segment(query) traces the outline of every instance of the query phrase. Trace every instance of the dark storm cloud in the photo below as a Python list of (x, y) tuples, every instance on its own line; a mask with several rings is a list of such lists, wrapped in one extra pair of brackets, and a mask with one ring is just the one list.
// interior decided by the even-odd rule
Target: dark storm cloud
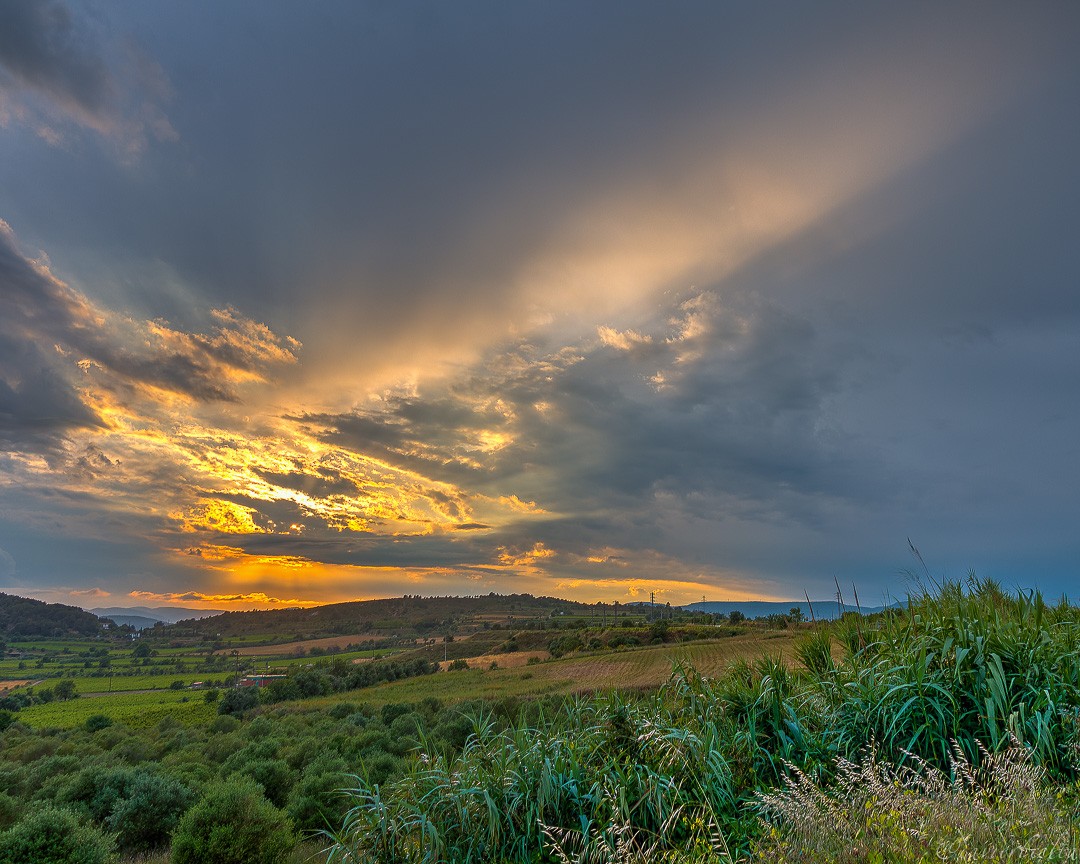
[(171, 91), (162, 70), (130, 39), (118, 39), (109, 35), (99, 15), (81, 5), (52, 0), (13, 0), (0, 5), (0, 127), (7, 127), (12, 120), (29, 126), (37, 136), (52, 146), (67, 144), (66, 126), (71, 123), (91, 129), (118, 147), (123, 162), (137, 159), (151, 139), (159, 142), (175, 140), (177, 135), (161, 106), (168, 101)]
[(20, 84), (46, 92), (49, 97), (90, 117), (102, 117), (111, 111), (115, 95), (110, 75), (99, 48), (86, 30), (78, 27), (68, 6), (59, 0), (9, 0), (0, 6), (0, 65)]
[[(534, 271), (570, 258), (546, 285), (551, 291), (564, 275), (586, 286), (595, 275), (573, 262), (574, 244), (593, 240), (573, 223), (592, 208), (598, 224), (617, 224), (630, 216), (617, 202), (623, 186), (640, 186), (634, 197), (676, 211), (699, 207), (683, 189), (701, 162), (735, 162), (757, 142), (742, 140), (746, 129), (781, 140), (813, 139), (800, 120), (775, 130), (760, 117), (787, 109), (793, 88), (870, 65), (859, 45), (880, 46), (898, 78), (914, 74), (891, 54), (906, 40), (927, 52), (925, 77), (959, 64), (938, 43), (962, 24), (975, 49), (982, 49), (1000, 14), (991, 10), (978, 18), (928, 6), (904, 15), (901, 10), (819, 7), (775, 12), (716, 3), (683, 15), (651, 4), (534, 4), (504, 9), (420, 4), (267, 6), (255, 20), (217, 4), (179, 8), (135, 4), (111, 9), (167, 69), (181, 98), (172, 109), (192, 158), (156, 163), (152, 185), (102, 172), (77, 183), (47, 180), (49, 196), (63, 199), (70, 217), (53, 231), (58, 242), (122, 250), (148, 261), (168, 261), (192, 292), (246, 309), (257, 304), (275, 321), (311, 345), (311, 360), (329, 364), (348, 346), (352, 368), (428, 359), (441, 344), (452, 349), (496, 334), (543, 290)], [(141, 305), (153, 291), (159, 308), (184, 307), (160, 285), (139, 285), (130, 292)], [(133, 279), (122, 263), (99, 263), (118, 283)], [(99, 200), (115, 202), (107, 219), (98, 218)], [(707, 182), (712, 197), (731, 193), (722, 183)], [(41, 165), (41, 177), (58, 167)]]
[[(484, 465), (476, 459), (479, 436), (486, 431), (497, 431), (506, 419), (491, 406), (470, 404), (452, 395), (430, 400), (412, 397), (390, 396), (383, 400), (378, 413), (308, 414), (288, 417), (310, 430), (326, 442), (352, 449), (395, 466), (441, 480), (458, 481), (484, 472)], [(497, 398), (497, 393), (489, 393), (489, 402)]]
[(54, 337), (56, 333), (71, 331), (79, 316), (76, 301), (17, 251), (9, 228), (0, 221), (0, 438), (6, 448), (56, 453), (69, 431), (102, 425), (97, 413), (83, 403), (73, 385), (71, 368), (58, 353)]

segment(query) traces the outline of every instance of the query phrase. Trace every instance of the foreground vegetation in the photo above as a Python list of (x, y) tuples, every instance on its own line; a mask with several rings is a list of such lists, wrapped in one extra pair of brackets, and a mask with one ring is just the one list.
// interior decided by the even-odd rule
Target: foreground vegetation
[[(1080, 861), (1076, 783), (1080, 684), (1080, 610), (1065, 605), (1049, 608), (1037, 595), (1009, 597), (992, 583), (971, 583), (968, 591), (955, 584), (872, 621), (850, 616), (829, 629), (812, 629), (797, 647), (798, 671), (774, 656), (742, 664), (714, 680), (682, 668), (659, 693), (645, 698), (575, 701), (536, 724), (505, 728), (480, 720), (463, 751), (451, 753), (428, 741), (406, 775), (386, 785), (365, 777), (351, 793), (353, 803), (342, 829), (334, 834), (333, 860), (358, 864), (395, 861), (530, 862), (546, 858), (563, 861), (702, 861), (719, 860), (932, 861), (963, 836), (972, 860)], [(843, 778), (869, 758), (871, 765), (891, 765), (867, 798)], [(1018, 752), (1005, 758), (1032, 768), (1014, 784), (989, 756)], [(947, 801), (955, 819), (949, 831), (936, 831), (934, 819)], [(816, 812), (783, 805), (799, 794), (819, 804)], [(823, 838), (817, 851), (798, 841), (809, 834)], [(862, 808), (844, 822), (830, 816)], [(831, 826), (829, 832), (807, 831), (807, 824)], [(874, 797), (874, 790), (896, 789), (896, 795)], [(834, 657), (833, 638), (842, 650), (842, 660)]]
[(309, 858), (363, 864), (386, 862), (703, 862), (737, 860), (780, 862), (1080, 861), (1077, 772), (1080, 767), (1080, 610), (971, 580), (915, 599), (902, 611), (773, 629), (763, 624), (704, 628), (687, 620), (583, 618), (559, 626), (549, 618), (489, 622), (452, 641), (410, 640), (384, 659), (353, 655), (309, 657), (269, 688), (164, 689), (120, 698), (157, 700), (162, 713), (125, 711), (70, 674), (86, 667), (83, 651), (133, 672), (146, 661), (223, 667), (222, 661), (156, 642), (158, 655), (132, 658), (133, 648), (70, 644), (38, 670), (67, 669), (47, 684), (54, 696), (0, 716), (0, 861), (152, 864), (294, 862)]

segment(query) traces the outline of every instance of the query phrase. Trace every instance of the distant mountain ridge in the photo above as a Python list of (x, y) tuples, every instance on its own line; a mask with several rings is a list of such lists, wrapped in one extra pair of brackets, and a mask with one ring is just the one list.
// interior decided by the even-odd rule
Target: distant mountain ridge
[(107, 607), (90, 609), (86, 611), (101, 618), (108, 618), (118, 624), (131, 623), (117, 619), (122, 618), (137, 619), (150, 622), (141, 626), (152, 626), (156, 622), (171, 624), (182, 620), (199, 619), (222, 614), (226, 610), (206, 609), (199, 609), (187, 607), (147, 607), (138, 606), (134, 607)]

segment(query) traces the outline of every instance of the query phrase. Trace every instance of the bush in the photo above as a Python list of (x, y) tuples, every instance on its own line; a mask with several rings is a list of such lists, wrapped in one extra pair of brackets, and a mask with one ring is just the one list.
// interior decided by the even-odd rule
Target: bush
[(109, 716), (102, 714), (94, 714), (87, 718), (84, 724), (85, 728), (88, 732), (96, 732), (109, 727), (113, 724), (113, 720)]
[(258, 784), (263, 790), (265, 796), (275, 807), (284, 807), (295, 780), (293, 773), (286, 762), (280, 759), (272, 758), (256, 758), (243, 764), (235, 773), (249, 778)]
[(348, 807), (347, 799), (340, 791), (348, 786), (350, 782), (345, 761), (337, 757), (323, 756), (305, 767), (301, 779), (293, 788), (288, 804), (288, 812), (298, 829), (308, 832), (316, 832), (339, 824)]
[(174, 832), (171, 859), (172, 864), (283, 864), (295, 846), (296, 839), (289, 817), (264, 798), (260, 788), (250, 780), (231, 779), (210, 788), (203, 799), (186, 813)]
[(173, 831), (181, 818), (194, 801), (195, 795), (192, 789), (182, 782), (173, 778), (143, 771), (130, 783), (127, 797), (117, 803), (105, 823), (106, 827), (117, 833), (121, 847), (125, 850), (145, 852), (166, 846)]
[(0, 831), (9, 828), (17, 822), (20, 814), (21, 809), (17, 800), (4, 792), (0, 792)]
[(0, 864), (111, 864), (116, 861), (114, 840), (99, 830), (80, 821), (76, 815), (69, 811), (46, 806), (31, 814), (7, 831), (0, 833)]
[(227, 690), (218, 703), (218, 713), (223, 715), (227, 714), (236, 715), (259, 706), (259, 695), (257, 689), (253, 687), (237, 687)]

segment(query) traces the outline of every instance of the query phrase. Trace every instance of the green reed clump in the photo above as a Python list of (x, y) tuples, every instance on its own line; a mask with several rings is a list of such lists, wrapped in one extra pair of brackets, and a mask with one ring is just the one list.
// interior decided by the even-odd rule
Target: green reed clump
[[(658, 855), (718, 836), (709, 803), (732, 798), (727, 770), (714, 741), (701, 739), (679, 724), (660, 698), (632, 703), (615, 696), (600, 701), (574, 701), (541, 727), (519, 727), (498, 731), (481, 717), (461, 754), (446, 754), (424, 748), (406, 776), (384, 789), (362, 781), (350, 792), (355, 802), (341, 829), (333, 834), (330, 861), (363, 864), (379, 862), (534, 862), (540, 850), (594, 856), (610, 840), (611, 849), (648, 849)], [(611, 835), (611, 826), (619, 826), (619, 838)]]
[(1080, 670), (1075, 651), (1080, 635), (1080, 610), (1063, 604), (1050, 608), (1037, 592), (1007, 596), (996, 583), (970, 578), (966, 586), (950, 582), (934, 594), (912, 599), (904, 612), (884, 615), (863, 625), (866, 647), (848, 653), (835, 676), (819, 675), (808, 680), (828, 707), (837, 733), (837, 752), (850, 754), (872, 736), (894, 759), (909, 751), (942, 767), (948, 766), (954, 740), (972, 760), (978, 758), (977, 740), (996, 751), (1014, 736), (1054, 773), (1068, 776), (1075, 770), (1070, 753), (1080, 701)]

